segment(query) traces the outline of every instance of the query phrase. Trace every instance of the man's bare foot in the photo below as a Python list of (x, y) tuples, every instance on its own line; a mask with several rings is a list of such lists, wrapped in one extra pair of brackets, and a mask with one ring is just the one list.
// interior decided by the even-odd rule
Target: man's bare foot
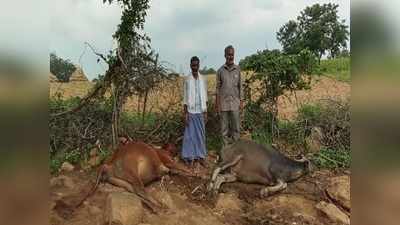
[(184, 164), (187, 168), (192, 169), (193, 169), (194, 165), (194, 160), (188, 160), (184, 159), (183, 162), (184, 160)]
[(198, 160), (201, 166), (205, 168), (208, 168), (208, 164), (206, 160), (204, 159), (200, 159)]

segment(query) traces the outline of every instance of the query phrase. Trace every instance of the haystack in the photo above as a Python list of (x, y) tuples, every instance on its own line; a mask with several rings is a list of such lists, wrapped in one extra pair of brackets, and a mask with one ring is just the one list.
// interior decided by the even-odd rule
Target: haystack
[(72, 74), (69, 79), (69, 82), (87, 82), (88, 80), (83, 71), (80, 67), (76, 66), (76, 69)]
[(49, 82), (59, 82), (58, 78), (52, 73), (50, 71), (49, 78)]

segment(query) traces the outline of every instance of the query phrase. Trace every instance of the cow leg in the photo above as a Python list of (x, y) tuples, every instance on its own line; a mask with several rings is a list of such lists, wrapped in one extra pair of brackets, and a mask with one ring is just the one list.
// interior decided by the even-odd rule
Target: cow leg
[(267, 197), (267, 196), (275, 193), (285, 189), (287, 188), (287, 183), (279, 179), (276, 185), (274, 186), (267, 187), (263, 188), (260, 192), (260, 195), (263, 197)]
[(134, 191), (134, 190), (131, 184), (128, 182), (120, 178), (114, 177), (108, 177), (108, 180), (107, 181), (112, 184), (116, 186), (121, 187), (128, 191), (129, 192), (133, 193)]
[(225, 170), (226, 169), (235, 165), (243, 158), (243, 155), (240, 155), (236, 157), (232, 161), (224, 164), (219, 167), (217, 167), (214, 171), (212, 175), (211, 181), (214, 181), (217, 176), (220, 172)]
[(215, 180), (221, 171), (225, 170), (226, 169), (235, 165), (240, 162), (241, 159), (242, 161), (243, 155), (237, 155), (239, 156), (235, 157), (233, 161), (226, 163), (222, 165), (221, 166), (216, 168), (213, 172), (212, 177), (211, 175), (211, 180), (208, 186), (208, 191), (215, 190), (214, 185), (215, 187)]
[(147, 194), (147, 192), (145, 191), (143, 182), (136, 176), (129, 174), (127, 175), (127, 179), (132, 186), (134, 190), (134, 193), (138, 195), (142, 200), (143, 203), (150, 208), (150, 209), (153, 213), (157, 213), (158, 209), (163, 208), (164, 208), (162, 204)]
[(112, 184), (116, 186), (124, 188), (127, 191), (131, 193), (133, 193), (137, 195), (145, 205), (149, 207), (151, 211), (156, 212), (157, 210), (155, 209), (159, 206), (154, 206), (154, 203), (148, 199), (148, 198), (144, 192), (139, 191), (133, 187), (131, 183), (123, 179), (113, 176), (112, 177), (108, 177), (107, 181)]
[(214, 191), (218, 191), (220, 187), (223, 183), (235, 182), (237, 179), (237, 177), (235, 175), (231, 174), (225, 174), (221, 175), (218, 175), (215, 181), (215, 184), (213, 189)]

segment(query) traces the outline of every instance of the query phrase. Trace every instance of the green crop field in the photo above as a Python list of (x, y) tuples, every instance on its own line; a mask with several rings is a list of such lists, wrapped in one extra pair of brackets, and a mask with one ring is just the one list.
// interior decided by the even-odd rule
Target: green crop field
[(320, 65), (322, 74), (327, 76), (332, 77), (340, 81), (350, 82), (351, 78), (350, 59), (350, 57), (340, 57), (342, 58), (329, 59), (321, 60), (321, 64)]

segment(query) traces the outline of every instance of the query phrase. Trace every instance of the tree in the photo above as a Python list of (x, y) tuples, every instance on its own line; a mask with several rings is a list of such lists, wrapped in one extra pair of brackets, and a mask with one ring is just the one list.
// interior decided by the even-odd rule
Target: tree
[(338, 13), (338, 9), (339, 5), (337, 4), (328, 3), (323, 5), (315, 4), (304, 9), (297, 18), (297, 21), (291, 20), (280, 28), (277, 34), (278, 41), (282, 44), (284, 52), (288, 54), (297, 54), (303, 49), (307, 48), (317, 55), (319, 60), (327, 52), (329, 53), (329, 57), (333, 58), (339, 55), (342, 50), (347, 48), (347, 43), (349, 36), (348, 26), (345, 24), (345, 20), (340, 20)]
[(271, 128), (269, 129), (273, 137), (275, 134), (277, 120), (278, 110), (277, 104), (279, 96), (283, 95), (285, 91), (294, 91), (308, 88), (310, 80), (306, 78), (315, 72), (318, 67), (316, 65), (316, 57), (310, 50), (302, 50), (299, 54), (293, 55), (285, 54), (278, 50), (264, 50), (246, 57), (238, 63), (242, 69), (252, 71), (255, 73), (245, 81), (246, 85), (245, 90), (245, 94), (251, 86), (252, 93), (247, 95), (258, 96), (257, 100), (247, 99), (246, 105), (251, 105), (255, 104), (259, 106), (262, 105), (266, 106), (269, 113), (271, 114), (270, 121)]
[(108, 69), (103, 76), (99, 76), (99, 79), (92, 91), (83, 99), (78, 106), (63, 112), (50, 115), (53, 117), (61, 116), (70, 113), (75, 112), (93, 100), (100, 99), (104, 97), (107, 90), (111, 94), (112, 108), (112, 138), (113, 146), (116, 148), (120, 131), (120, 115), (124, 104), (127, 98), (132, 95), (137, 95), (144, 98), (143, 103), (143, 118), (146, 111), (146, 104), (149, 91), (165, 78), (168, 78), (166, 69), (159, 63), (158, 56), (151, 48), (150, 43), (150, 38), (143, 32), (145, 20), (146, 11), (149, 7), (149, 0), (101, 0), (105, 3), (111, 4), (116, 1), (122, 8), (121, 22), (112, 37), (118, 42), (118, 47), (112, 50), (106, 55), (96, 52), (90, 44), (85, 42), (99, 58), (108, 64)]
[(283, 51), (288, 54), (295, 54), (300, 51), (302, 46), (301, 41), (299, 34), (299, 27), (297, 22), (293, 20), (291, 20), (279, 29), (279, 32), (277, 32), (277, 37), (278, 41), (282, 44), (283, 48)]
[(50, 71), (57, 77), (59, 81), (66, 82), (68, 82), (70, 77), (72, 74), (76, 69), (75, 65), (70, 62), (70, 60), (65, 60), (59, 57), (54, 53), (50, 53)]
[(216, 73), (215, 69), (211, 68), (207, 68), (206, 65), (203, 69), (199, 70), (201, 74), (207, 74), (205, 75), (210, 74), (216, 74)]

